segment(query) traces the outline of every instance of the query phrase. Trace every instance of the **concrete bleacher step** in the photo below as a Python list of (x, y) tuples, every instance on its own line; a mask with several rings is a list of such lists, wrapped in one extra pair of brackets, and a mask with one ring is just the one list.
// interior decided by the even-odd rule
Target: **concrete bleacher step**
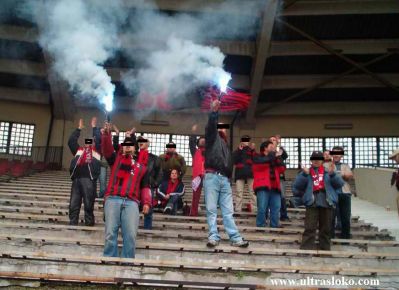
[[(55, 234), (62, 231), (62, 234), (80, 232), (95, 237), (102, 236), (104, 232), (104, 227), (100, 225), (92, 227), (42, 223), (30, 221), (20, 222), (22, 221), (0, 220), (0, 231), (5, 234), (9, 234), (14, 231), (28, 233), (31, 229), (33, 232), (50, 230)], [(172, 244), (180, 244), (185, 241), (190, 241), (190, 243), (201, 243), (203, 246), (207, 240), (206, 232), (197, 232), (181, 230), (177, 231), (167, 230), (169, 229), (157, 230), (158, 229), (149, 230), (139, 229), (139, 239), (147, 239), (152, 242), (159, 240)], [(399, 241), (369, 240), (349, 240), (333, 239), (332, 242), (334, 250), (346, 250), (350, 252), (356, 252), (361, 251), (366, 252), (372, 249), (376, 252), (396, 253), (399, 246)], [(257, 249), (272, 248), (291, 248), (298, 249), (301, 235), (294, 235), (284, 236), (268, 233), (269, 234), (259, 233), (253, 233), (251, 234), (245, 234), (245, 239), (251, 242), (251, 246)], [(221, 245), (228, 244), (228, 237), (224, 232), (220, 232), (223, 241)]]
[[(69, 218), (65, 214), (65, 212), (55, 210), (59, 214), (47, 214), (44, 210), (35, 208), (18, 208), (8, 207), (11, 211), (4, 211), (4, 207), (0, 208), (0, 218), (4, 219), (17, 220), (45, 221), (65, 224), (69, 222)], [(204, 222), (188, 223), (184, 220), (165, 221), (164, 218), (153, 222), (153, 227), (157, 229), (178, 229), (192, 231), (207, 231), (207, 224)], [(239, 230), (243, 233), (265, 232), (266, 233), (277, 233), (283, 235), (301, 234), (303, 231), (303, 227), (297, 226), (288, 226), (281, 228), (268, 228), (270, 227), (261, 228), (249, 225), (242, 224), (238, 224)], [(377, 238), (387, 240), (391, 240), (393, 239), (387, 231), (381, 231), (359, 230), (357, 231), (352, 231), (353, 238), (370, 239), (375, 239)], [(96, 215), (96, 224), (104, 224), (102, 216)], [(222, 231), (224, 227), (220, 221), (217, 228)], [(27, 212), (28, 209), (31, 212)]]
[[(28, 273), (32, 275), (39, 273), (47, 273), (46, 269), (51, 268), (51, 275), (84, 276), (89, 281), (98, 277), (111, 280), (117, 277), (126, 281), (135, 282), (145, 282), (149, 283), (154, 282), (154, 276), (159, 278), (155, 281), (159, 283), (161, 278), (165, 284), (173, 277), (176, 284), (181, 286), (188, 285), (189, 281), (202, 281), (203, 285), (207, 285), (203, 277), (211, 274), (213, 284), (207, 284), (214, 286), (221, 286), (228, 281), (228, 285), (254, 289), (259, 285), (264, 285), (267, 278), (272, 275), (282, 277), (279, 273), (302, 274), (315, 274), (319, 277), (323, 275), (340, 274), (359, 277), (363, 276), (378, 275), (390, 277), (397, 274), (398, 270), (393, 269), (356, 267), (348, 268), (333, 265), (320, 269), (320, 267), (308, 265), (275, 265), (271, 264), (265, 265), (251, 264), (244, 262), (234, 264), (221, 262), (212, 264), (181, 261), (155, 261), (148, 259), (129, 259), (111, 258), (96, 256), (89, 256), (45, 253), (41, 252), (14, 252), (2, 251), (1, 253), (8, 265), (8, 269), (4, 271), (0, 264), (0, 276), (4, 277), (13, 272)], [(245, 280), (238, 276), (237, 272), (243, 272)], [(29, 272), (24, 265), (29, 260)], [(21, 272), (21, 268), (26, 271)]]
[[(67, 215), (69, 202), (44, 201), (30, 200), (12, 199), (0, 198), (0, 208), (2, 205), (9, 206), (14, 206), (12, 209), (16, 210), (16, 206), (26, 207), (31, 206), (37, 209), (41, 208), (50, 210), (54, 213)], [(206, 217), (204, 216), (193, 217), (185, 216), (172, 216), (160, 214), (154, 214), (153, 220), (179, 220), (193, 222), (206, 222)], [(365, 223), (358, 220), (354, 220), (351, 225), (352, 229), (379, 230), (375, 227), (374, 227), (369, 223)], [(293, 225), (298, 226), (303, 226), (303, 220), (301, 220), (295, 216), (291, 215), (291, 221), (281, 221), (281, 225), (286, 226)], [(254, 224), (256, 219), (252, 218), (246, 218), (236, 217), (235, 220), (236, 224)], [(103, 208), (102, 205), (100, 206), (96, 203), (94, 207), (95, 211), (94, 213), (96, 216), (99, 211), (102, 215)], [(218, 217), (218, 222), (222, 222), (222, 218)], [(83, 213), (81, 209), (81, 214), (83, 217)]]
[[(218, 220), (222, 240), (220, 245), (214, 249), (210, 249), (205, 246), (207, 239), (207, 228), (204, 209), (199, 217), (167, 216), (158, 213), (154, 214), (154, 230), (139, 229), (137, 244), (136, 259), (105, 258), (101, 256), (104, 242), (104, 227), (102, 219), (102, 201), (96, 202), (95, 209), (97, 224), (93, 227), (68, 225), (68, 206), (71, 182), (67, 172), (46, 172), (0, 184), (0, 278), (15, 279), (32, 279), (38, 281), (72, 281), (82, 283), (105, 284), (163, 286), (170, 287), (175, 286), (214, 289), (238, 288), (251, 289), (268, 288), (271, 284), (271, 278), (303, 278), (310, 275), (314, 278), (329, 278), (333, 275), (343, 275), (355, 278), (377, 277), (385, 287), (399, 288), (399, 242), (393, 240), (389, 233), (363, 222), (357, 216), (352, 219), (353, 240), (332, 239), (332, 251), (308, 251), (298, 250), (303, 228), (304, 209), (290, 209), (291, 222), (284, 223), (284, 228), (275, 229), (254, 227), (255, 217), (254, 213), (240, 212), (236, 220), (244, 237), (250, 242), (250, 246), (245, 249), (231, 247), (222, 226), (222, 219)], [(186, 185), (190, 182), (190, 178), (185, 178)], [(185, 198), (191, 200), (191, 192)], [(140, 226), (144, 222), (141, 215)], [(245, 200), (249, 198), (247, 191)]]

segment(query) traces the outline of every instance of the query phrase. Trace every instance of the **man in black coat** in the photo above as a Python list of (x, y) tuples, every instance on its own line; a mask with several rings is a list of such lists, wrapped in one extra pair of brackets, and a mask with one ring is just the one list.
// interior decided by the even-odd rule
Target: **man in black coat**
[(205, 169), (204, 188), (208, 227), (209, 231), (207, 247), (214, 247), (218, 245), (220, 241), (220, 237), (217, 226), (217, 207), (219, 206), (222, 212), (224, 228), (228, 235), (232, 246), (241, 247), (248, 247), (249, 243), (242, 238), (236, 225), (233, 216), (234, 211), (233, 206), (231, 185), (230, 180), (233, 168), (231, 154), (227, 141), (227, 131), (225, 127), (218, 123), (218, 113), (220, 106), (220, 101), (216, 100), (211, 103), (212, 111), (209, 116), (205, 137), (206, 142), (205, 149)]
[(253, 158), (255, 154), (255, 149), (251, 146), (250, 142), (251, 138), (247, 134), (241, 137), (241, 142), (238, 148), (233, 153), (233, 161), (235, 169), (236, 194), (235, 197), (235, 212), (242, 212), (242, 204), (244, 189), (245, 184), (247, 184), (251, 200), (250, 203), (250, 210), (256, 212), (256, 196), (253, 190), (253, 174), (252, 170)]
[[(149, 152), (148, 150), (150, 143), (150, 141), (142, 136), (138, 136), (137, 140), (139, 147), (138, 162), (146, 166), (147, 170), (149, 173), (150, 186), (152, 195), (153, 198), (156, 192), (156, 191), (162, 180), (163, 174), (161, 167), (161, 161), (159, 157)], [(153, 212), (152, 207), (147, 215), (144, 216), (144, 229), (152, 229)]]
[(86, 139), (84, 147), (81, 147), (78, 142), (81, 131), (84, 127), (82, 118), (80, 119), (78, 128), (72, 133), (68, 141), (68, 145), (74, 157), (71, 162), (70, 167), (70, 176), (73, 182), (72, 183), (71, 194), (69, 208), (69, 213), (70, 225), (78, 225), (79, 219), (79, 215), (82, 201), (83, 199), (85, 216), (85, 226), (94, 226), (95, 221), (93, 212), (94, 210), (94, 203), (96, 195), (96, 183), (100, 173), (101, 161), (100, 162), (101, 156), (95, 149), (95, 145), (93, 143), (93, 139)]

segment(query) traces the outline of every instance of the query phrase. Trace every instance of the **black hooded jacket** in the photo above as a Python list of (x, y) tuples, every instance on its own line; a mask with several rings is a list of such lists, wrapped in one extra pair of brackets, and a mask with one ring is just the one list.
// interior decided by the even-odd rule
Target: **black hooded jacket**
[(218, 172), (230, 178), (232, 174), (232, 167), (233, 169), (231, 153), (228, 145), (226, 141), (222, 138), (220, 136), (217, 129), (218, 119), (218, 112), (212, 112), (209, 116), (208, 123), (206, 127), (205, 138), (206, 142), (205, 151), (205, 170), (213, 170)]

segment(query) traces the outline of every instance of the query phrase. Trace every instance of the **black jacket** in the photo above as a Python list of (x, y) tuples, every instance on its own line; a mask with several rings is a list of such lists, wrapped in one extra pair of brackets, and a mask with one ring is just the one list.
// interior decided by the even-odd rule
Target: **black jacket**
[(79, 146), (78, 141), (80, 135), (81, 129), (77, 129), (73, 131), (68, 141), (68, 145), (74, 157), (71, 162), (70, 167), (70, 176), (72, 180), (76, 178), (89, 178), (94, 181), (98, 179), (100, 173), (101, 163), (100, 158), (101, 160), (101, 155), (93, 148), (92, 162), (87, 164), (87, 166), (83, 165), (82, 166), (78, 166), (79, 159), (82, 157), (83, 148)]
[(232, 159), (230, 150), (228, 145), (226, 141), (221, 138), (218, 133), (217, 127), (218, 121), (218, 112), (212, 112), (209, 116), (208, 123), (206, 127), (205, 138), (206, 142), (205, 151), (205, 169), (208, 170), (209, 169), (217, 171), (229, 178), (231, 177), (232, 173)]
[(190, 152), (192, 157), (194, 157), (195, 154), (197, 149), (197, 137), (195, 135), (191, 135), (190, 137), (189, 135), (189, 146)]
[(242, 179), (248, 179), (253, 178), (252, 163), (253, 165), (253, 158), (255, 154), (255, 150), (251, 149), (251, 148), (247, 146), (242, 149), (238, 149), (233, 152), (233, 161), (235, 168), (235, 180)]
[(151, 153), (149, 153), (147, 165), (147, 170), (149, 173), (150, 184), (151, 188), (157, 188), (160, 184), (162, 180), (163, 173), (161, 169), (161, 162), (159, 157)]

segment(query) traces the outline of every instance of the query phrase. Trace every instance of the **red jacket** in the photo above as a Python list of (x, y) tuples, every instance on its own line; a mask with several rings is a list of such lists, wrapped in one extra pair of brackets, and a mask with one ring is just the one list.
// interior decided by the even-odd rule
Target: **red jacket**
[(253, 188), (255, 193), (261, 190), (273, 190), (281, 192), (280, 178), (280, 174), (284, 173), (286, 168), (279, 158), (275, 158), (275, 153), (273, 152), (266, 156), (263, 153), (255, 155), (253, 160), (254, 162), (252, 167), (254, 178)]
[(151, 193), (149, 183), (149, 175), (145, 166), (139, 163), (130, 155), (124, 156), (120, 151), (115, 153), (110, 134), (103, 134), (101, 142), (104, 156), (112, 169), (109, 181), (105, 195), (105, 198), (112, 196), (117, 196), (124, 197), (142, 204), (151, 206)]

